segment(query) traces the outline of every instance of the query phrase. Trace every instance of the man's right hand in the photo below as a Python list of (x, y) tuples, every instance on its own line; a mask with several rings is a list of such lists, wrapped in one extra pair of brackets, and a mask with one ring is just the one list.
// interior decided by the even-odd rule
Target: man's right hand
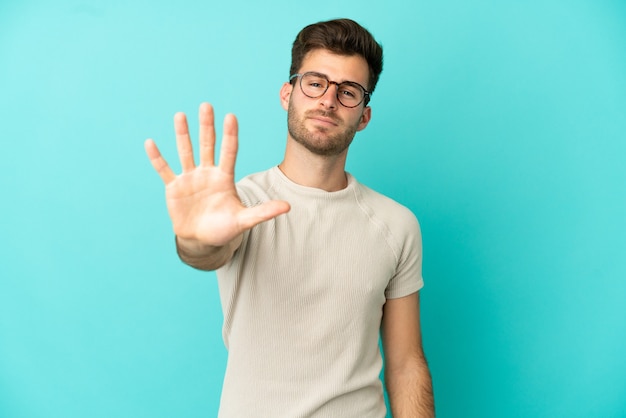
[(242, 233), (258, 224), (288, 212), (290, 208), (289, 203), (282, 201), (270, 201), (254, 207), (246, 207), (242, 204), (235, 187), (234, 170), (238, 145), (238, 129), (236, 117), (230, 114), (225, 117), (219, 164), (215, 166), (215, 137), (214, 114), (212, 106), (207, 103), (202, 103), (199, 110), (199, 128), (200, 164), (196, 167), (186, 117), (183, 113), (177, 113), (174, 118), (177, 147), (183, 173), (176, 175), (162, 156), (154, 141), (148, 138), (145, 143), (145, 149), (152, 165), (165, 183), (167, 207), (179, 245), (196, 254), (189, 254), (194, 258), (201, 257), (204, 251), (208, 257), (213, 252), (222, 248), (226, 248), (241, 237)]

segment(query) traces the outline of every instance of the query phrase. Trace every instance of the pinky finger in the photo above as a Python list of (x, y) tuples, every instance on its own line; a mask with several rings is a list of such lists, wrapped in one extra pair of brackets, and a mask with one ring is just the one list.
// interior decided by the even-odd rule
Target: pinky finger
[(175, 173), (171, 169), (165, 160), (162, 156), (158, 148), (155, 143), (151, 138), (145, 141), (144, 145), (146, 153), (153, 167), (158, 174), (166, 185), (173, 181), (176, 177)]

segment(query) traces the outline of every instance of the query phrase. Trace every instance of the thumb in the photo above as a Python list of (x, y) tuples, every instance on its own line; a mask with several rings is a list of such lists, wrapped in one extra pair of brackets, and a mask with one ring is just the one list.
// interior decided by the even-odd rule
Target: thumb
[(239, 216), (239, 223), (241, 227), (247, 230), (262, 222), (272, 219), (280, 215), (287, 213), (291, 208), (288, 202), (275, 200), (277, 201), (268, 201), (256, 206), (244, 209)]

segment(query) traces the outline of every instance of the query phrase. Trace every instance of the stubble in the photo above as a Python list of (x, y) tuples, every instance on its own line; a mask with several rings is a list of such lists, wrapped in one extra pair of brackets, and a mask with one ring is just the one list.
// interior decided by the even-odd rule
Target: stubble
[[(351, 143), (357, 131), (358, 121), (353, 125), (344, 125), (344, 121), (337, 117), (334, 113), (321, 110), (310, 110), (300, 114), (295, 108), (293, 101), (290, 101), (288, 109), (288, 130), (291, 137), (297, 142), (302, 145), (314, 154), (322, 156), (333, 156), (338, 155), (345, 151)], [(305, 123), (307, 119), (316, 116), (320, 116), (331, 119), (338, 125), (329, 128), (318, 126), (310, 130), (306, 128)]]

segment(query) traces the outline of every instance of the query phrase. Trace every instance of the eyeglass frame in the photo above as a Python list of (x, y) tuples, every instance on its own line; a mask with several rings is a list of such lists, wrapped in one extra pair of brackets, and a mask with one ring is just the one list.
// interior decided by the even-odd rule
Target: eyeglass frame
[[(300, 77), (300, 82), (298, 83), (303, 94), (307, 97), (315, 99), (324, 96), (333, 83), (336, 87), (336, 96), (339, 103), (343, 106), (347, 108), (355, 108), (362, 104), (363, 102), (366, 107), (371, 99), (371, 92), (366, 89), (360, 84), (356, 82), (350, 81), (345, 81), (341, 82), (331, 81), (327, 75), (313, 71), (306, 71), (308, 72), (294, 74), (289, 77), (289, 82), (292, 83), (294, 79)], [(311, 74), (323, 77), (328, 83), (324, 91), (318, 96), (310, 96), (304, 92), (302, 85), (303, 76), (308, 75), (306, 74)], [(339, 96), (339, 86), (343, 84), (348, 84), (355, 85), (362, 89), (363, 93), (363, 99), (357, 104), (353, 106), (348, 106), (344, 104), (341, 100)]]

